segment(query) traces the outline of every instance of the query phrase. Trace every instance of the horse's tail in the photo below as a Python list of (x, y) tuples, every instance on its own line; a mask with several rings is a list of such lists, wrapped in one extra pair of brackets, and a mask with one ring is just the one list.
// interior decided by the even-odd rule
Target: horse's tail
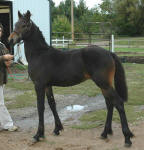
[(124, 102), (128, 100), (128, 93), (126, 81), (124, 68), (123, 67), (117, 55), (113, 53), (111, 53), (113, 58), (115, 62), (115, 74), (114, 79), (115, 83), (114, 81), (115, 88), (118, 94), (122, 99)]

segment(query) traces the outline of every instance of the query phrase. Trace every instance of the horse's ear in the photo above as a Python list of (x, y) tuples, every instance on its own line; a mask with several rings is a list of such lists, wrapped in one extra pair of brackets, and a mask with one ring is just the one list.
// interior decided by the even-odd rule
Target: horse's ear
[(23, 15), (19, 12), (21, 11), (18, 11), (18, 17), (21, 18), (22, 16)]
[(25, 16), (27, 19), (28, 20), (30, 20), (31, 14), (32, 13), (28, 10)]

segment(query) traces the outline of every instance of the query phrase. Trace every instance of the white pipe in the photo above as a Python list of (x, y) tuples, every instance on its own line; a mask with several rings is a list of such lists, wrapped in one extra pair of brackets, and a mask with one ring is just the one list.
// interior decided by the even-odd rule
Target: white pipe
[(112, 44), (111, 47), (111, 51), (114, 52), (115, 52), (114, 49), (114, 35), (112, 33), (111, 38), (112, 43), (110, 44)]

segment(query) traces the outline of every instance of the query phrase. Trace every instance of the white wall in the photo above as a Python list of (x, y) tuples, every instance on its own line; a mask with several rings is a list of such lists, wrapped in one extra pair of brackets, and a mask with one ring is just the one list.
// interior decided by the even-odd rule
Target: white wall
[[(26, 13), (28, 9), (29, 11), (30, 9), (31, 14), (32, 14), (31, 18), (38, 27), (39, 27), (43, 34), (48, 44), (50, 44), (50, 12), (49, 7), (50, 9), (49, 2), (48, 0), (12, 0), (13, 2), (13, 23), (17, 22), (18, 18), (18, 10), (22, 13)], [(23, 45), (19, 48), (23, 51), (22, 52), (21, 54), (25, 62), (24, 48)], [(15, 46), (15, 52), (16, 54), (16, 50), (17, 46)], [(17, 58), (14, 59), (17, 60)]]

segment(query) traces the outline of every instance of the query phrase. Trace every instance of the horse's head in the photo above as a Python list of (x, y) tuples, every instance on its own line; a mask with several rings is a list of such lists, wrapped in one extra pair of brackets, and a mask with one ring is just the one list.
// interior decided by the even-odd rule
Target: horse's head
[(31, 33), (31, 29), (32, 23), (30, 19), (31, 15), (30, 11), (29, 10), (24, 14), (22, 15), (18, 10), (18, 18), (19, 18), (17, 22), (16, 21), (14, 30), (10, 35), (8, 39), (10, 44), (11, 45), (15, 45), (15, 44), (20, 42), (21, 40), (25, 40)]

